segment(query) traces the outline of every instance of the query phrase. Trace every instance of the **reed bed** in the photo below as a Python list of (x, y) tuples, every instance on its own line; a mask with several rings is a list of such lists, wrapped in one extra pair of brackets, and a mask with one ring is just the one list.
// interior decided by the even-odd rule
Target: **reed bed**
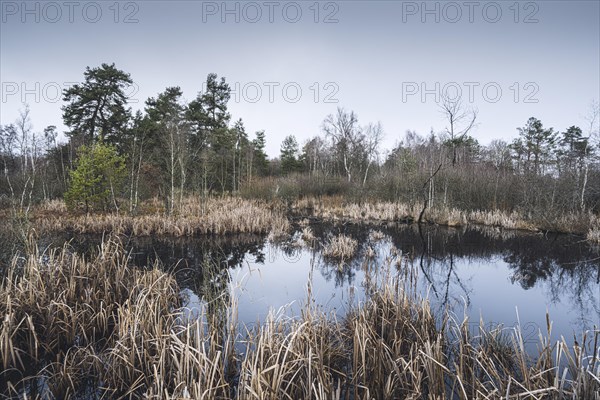
[[(139, 236), (164, 235), (177, 236), (192, 236), (208, 234), (221, 235), (233, 233), (251, 233), (266, 234), (272, 231), (285, 232), (290, 226), (287, 218), (276, 206), (257, 200), (247, 200), (231, 197), (209, 198), (202, 201), (196, 198), (187, 198), (174, 215), (167, 215), (156, 201), (150, 202), (142, 207), (147, 212), (140, 215), (133, 215), (112, 213), (106, 214), (74, 215), (63, 212), (59, 204), (46, 205), (40, 209), (35, 220), (36, 228), (41, 232), (72, 231), (76, 233), (95, 234), (109, 233)], [(46, 208), (50, 208), (56, 212), (47, 212)]]
[(336, 260), (343, 262), (349, 260), (355, 256), (358, 246), (358, 242), (350, 237), (342, 234), (340, 234), (331, 238), (328, 242), (324, 245), (322, 253), (324, 257)]
[[(71, 231), (77, 233), (100, 234), (104, 233), (127, 234), (137, 236), (166, 235), (182, 237), (208, 234), (221, 235), (233, 233), (247, 233), (270, 234), (270, 238), (276, 241), (285, 237), (291, 227), (285, 209), (279, 201), (250, 200), (234, 197), (207, 198), (187, 197), (171, 216), (167, 214), (162, 204), (155, 198), (141, 205), (139, 215), (116, 213), (77, 215), (69, 214), (62, 200), (54, 200), (43, 203), (36, 208), (33, 218), (34, 225), (39, 232)], [(590, 213), (568, 214), (530, 219), (516, 211), (508, 212), (497, 210), (479, 210), (467, 211), (441, 206), (426, 209), (424, 222), (456, 227), (471, 225), (481, 225), (507, 229), (535, 231), (539, 230), (587, 235), (590, 242), (597, 243), (600, 227), (599, 217)], [(313, 216), (324, 220), (333, 221), (377, 223), (386, 222), (413, 222), (418, 220), (422, 208), (420, 204), (409, 205), (397, 202), (377, 202), (347, 203), (342, 197), (325, 197), (320, 199), (304, 198), (296, 201), (290, 210), (300, 214), (309, 213)], [(299, 223), (301, 227), (308, 227), (309, 220), (303, 218)]]
[[(501, 228), (534, 231), (544, 230), (548, 231), (581, 234), (585, 235), (589, 233), (592, 242), (600, 229), (599, 217), (591, 213), (565, 214), (530, 219), (516, 211), (509, 212), (498, 210), (478, 210), (468, 211), (442, 206), (434, 206), (426, 209), (423, 220), (424, 222), (456, 227), (470, 225), (481, 225)], [(309, 212), (319, 218), (332, 221), (345, 221), (375, 223), (386, 222), (417, 222), (423, 205), (410, 205), (397, 202), (379, 202), (349, 203), (340, 197), (318, 199), (307, 198), (296, 201), (294, 205), (294, 210), (299, 213)]]
[(447, 399), (600, 399), (600, 330), (587, 332), (570, 348), (564, 339), (550, 343), (551, 322), (548, 317), (547, 333), (540, 333), (538, 356), (527, 354), (520, 330), (488, 329), (481, 323), (478, 331), (472, 332), (468, 320), (458, 321), (447, 315), (434, 316), (427, 300), (420, 297), (416, 289), (418, 270), (404, 259), (397, 268), (392, 264), (369, 269), (365, 301), (340, 319), (312, 306), (309, 298), (298, 318), (289, 318), (273, 314), (255, 328), (242, 335), (237, 331), (235, 298), (217, 307), (209, 301), (198, 318), (185, 318), (176, 280), (155, 265), (150, 268), (134, 268), (117, 239), (108, 239), (91, 258), (75, 254), (67, 247), (49, 252), (32, 251), (25, 259), (15, 260), (0, 284), (0, 396), (19, 398), (77, 398), (87, 393), (106, 398), (194, 399)]
[(347, 203), (341, 198), (333, 197), (331, 198), (313, 199), (307, 198), (298, 200), (294, 205), (294, 209), (301, 212), (305, 210), (309, 210), (316, 216), (327, 220), (338, 221), (364, 221), (369, 222), (417, 220), (420, 210), (417, 206), (410, 206), (400, 203), (384, 202), (370, 203), (368, 202), (360, 204), (354, 203)]

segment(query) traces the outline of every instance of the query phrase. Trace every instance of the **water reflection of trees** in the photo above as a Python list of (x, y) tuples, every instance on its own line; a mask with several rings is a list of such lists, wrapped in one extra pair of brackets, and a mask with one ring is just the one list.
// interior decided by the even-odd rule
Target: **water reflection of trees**
[[(123, 239), (123, 244), (130, 255), (131, 263), (139, 267), (151, 267), (158, 261), (160, 265), (175, 276), (181, 289), (189, 289), (201, 298), (208, 300), (221, 296), (225, 296), (223, 292), (228, 291), (231, 279), (230, 270), (241, 265), (250, 257), (257, 262), (264, 262), (265, 258), (264, 243), (264, 238), (258, 235), (231, 235), (222, 237), (213, 236), (195, 237), (143, 237)], [(102, 238), (97, 236), (86, 236), (80, 235), (71, 239), (71, 244), (76, 251), (88, 254), (93, 253), (101, 243)]]
[(552, 234), (546, 235), (484, 228), (452, 229), (433, 227), (425, 228), (423, 242), (416, 228), (408, 227), (388, 232), (395, 246), (404, 249), (412, 249), (412, 258), (418, 260), (424, 275), (443, 302), (449, 300), (446, 295), (452, 285), (457, 290), (457, 294), (468, 299), (469, 290), (467, 285), (459, 279), (454, 269), (455, 260), (480, 262), (485, 261), (492, 263), (498, 260), (504, 261), (512, 271), (511, 280), (513, 284), (518, 284), (525, 290), (542, 285), (548, 288), (549, 302), (569, 301), (581, 314), (581, 320), (600, 319), (600, 256), (597, 249), (592, 248), (579, 237), (570, 235)]
[(517, 282), (526, 290), (541, 284), (546, 283), (550, 302), (555, 303), (567, 300), (575, 306), (573, 311), (579, 312), (579, 320), (594, 323), (600, 322), (600, 256), (597, 251), (578, 240), (558, 235), (551, 235), (542, 239), (527, 237), (522, 239), (519, 244), (524, 251), (514, 251), (505, 255), (504, 259), (513, 271), (512, 281)]
[[(378, 226), (389, 238), (390, 245), (400, 250), (420, 269), (421, 277), (428, 287), (430, 294), (442, 308), (469, 303), (471, 294), (476, 288), (471, 287), (468, 278), (458, 273), (457, 263), (493, 264), (501, 261), (507, 264), (511, 271), (511, 281), (526, 290), (541, 285), (547, 290), (548, 302), (569, 302), (581, 313), (580, 320), (600, 319), (600, 253), (576, 236), (556, 234), (540, 234), (479, 227), (456, 229), (429, 226), (423, 227), (421, 234), (416, 226), (398, 225)], [(367, 248), (374, 245), (369, 236), (370, 228), (346, 224), (316, 224), (311, 227), (319, 243), (325, 243), (330, 236), (342, 233), (352, 237), (359, 242), (358, 255), (341, 269), (338, 264), (319, 259), (319, 269), (326, 280), (334, 279), (337, 286), (351, 284), (355, 278), (355, 272), (369, 262), (365, 256)], [(378, 257), (380, 265), (383, 257), (380, 253)]]
[(231, 280), (230, 270), (242, 265), (251, 255), (257, 262), (264, 262), (265, 258), (264, 247), (264, 239), (256, 235), (234, 235), (226, 237), (176, 238), (137, 238), (132, 240), (131, 244), (133, 261), (138, 265), (145, 263), (150, 265), (157, 259), (174, 274), (181, 288), (186, 288), (191, 290), (201, 297), (211, 299), (229, 289), (229, 284)]

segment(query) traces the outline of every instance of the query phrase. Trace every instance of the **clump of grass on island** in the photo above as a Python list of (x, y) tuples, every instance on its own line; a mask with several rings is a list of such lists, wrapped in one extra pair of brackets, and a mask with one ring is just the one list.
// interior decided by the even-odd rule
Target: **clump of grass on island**
[(358, 248), (358, 242), (350, 237), (342, 234), (332, 237), (324, 246), (322, 252), (324, 257), (336, 260), (343, 262), (352, 259), (355, 255)]
[(600, 330), (586, 332), (571, 349), (563, 339), (556, 343), (549, 342), (551, 323), (548, 318), (548, 335), (540, 333), (539, 354), (535, 356), (525, 353), (523, 337), (519, 330), (486, 329), (482, 322), (478, 332), (472, 333), (468, 321), (458, 322), (447, 316), (434, 316), (427, 300), (420, 297), (415, 287), (417, 269), (407, 263), (396, 276), (391, 265), (381, 265), (366, 272), (375, 275), (367, 281), (367, 299), (339, 320), (306, 302), (298, 319), (272, 315), (242, 336), (235, 328), (236, 301), (204, 307), (199, 318), (190, 319), (181, 308), (178, 285), (173, 277), (159, 268), (139, 269), (133, 266), (120, 244), (112, 239), (104, 242), (95, 256), (85, 257), (73, 253), (68, 247), (42, 254), (35, 249), (24, 259), (16, 258), (0, 285), (0, 396), (11, 397), (75, 399), (90, 393), (103, 398), (224, 399), (339, 399), (454, 398), (458, 399), (507, 398), (597, 399), (600, 392)]
[(308, 244), (312, 243), (315, 239), (314, 233), (310, 227), (307, 226), (302, 229), (302, 231), (301, 236), (303, 241)]
[(371, 232), (370, 230), (369, 236), (370, 240), (375, 242), (383, 240), (386, 236), (384, 233), (378, 230), (372, 230)]

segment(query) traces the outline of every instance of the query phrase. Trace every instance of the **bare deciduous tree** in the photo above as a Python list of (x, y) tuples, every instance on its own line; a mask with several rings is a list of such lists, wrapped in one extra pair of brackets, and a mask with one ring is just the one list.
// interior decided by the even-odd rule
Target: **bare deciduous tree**
[(363, 181), (363, 187), (365, 186), (368, 175), (369, 170), (372, 164), (378, 162), (379, 154), (379, 147), (384, 136), (383, 128), (380, 122), (375, 124), (369, 123), (366, 128), (363, 129), (364, 133), (364, 147), (366, 154), (366, 162), (367, 160)]
[(335, 150), (341, 159), (348, 182), (351, 182), (355, 161), (352, 155), (353, 151), (360, 140), (361, 136), (361, 131), (358, 124), (358, 119), (356, 115), (353, 111), (347, 112), (343, 108), (338, 107), (336, 115), (330, 115), (326, 117), (322, 124), (322, 128), (327, 138), (331, 139)]
[(586, 118), (589, 124), (588, 131), (588, 135), (585, 141), (585, 145), (583, 161), (583, 180), (580, 199), (580, 207), (583, 211), (585, 208), (585, 194), (588, 182), (590, 158), (588, 155), (590, 142), (594, 143), (598, 146), (600, 146), (600, 130), (599, 126), (600, 104), (594, 100), (590, 106), (590, 110)]
[(452, 150), (452, 165), (455, 165), (457, 161), (457, 148), (476, 124), (477, 110), (468, 108), (463, 105), (461, 96), (458, 93), (455, 97), (451, 97), (447, 92), (442, 94), (441, 101), (439, 105), (449, 125), (446, 127), (445, 131), (449, 137), (448, 141)]

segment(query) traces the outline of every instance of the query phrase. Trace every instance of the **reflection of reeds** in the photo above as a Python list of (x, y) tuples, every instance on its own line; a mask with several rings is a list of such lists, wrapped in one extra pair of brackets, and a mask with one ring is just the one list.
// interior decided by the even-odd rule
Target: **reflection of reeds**
[[(225, 308), (202, 313), (198, 319), (182, 318), (177, 284), (172, 276), (156, 268), (144, 270), (129, 267), (128, 258), (119, 244), (111, 240), (104, 243), (96, 256), (86, 258), (72, 253), (69, 248), (43, 254), (33, 251), (23, 264), (14, 263), (0, 282), (0, 395), (33, 398), (74, 398), (83, 391), (106, 398), (280, 399), (291, 398), (337, 399), (454, 398), (508, 398), (597, 399), (600, 392), (599, 331), (588, 332), (570, 349), (564, 339), (553, 345), (549, 340), (551, 324), (548, 317), (547, 337), (540, 334), (538, 357), (525, 353), (524, 338), (519, 330), (486, 329), (481, 322), (472, 333), (468, 321), (456, 321), (446, 316), (435, 318), (427, 300), (420, 297), (415, 289), (416, 273), (407, 262), (397, 276), (385, 265), (370, 270), (378, 275), (369, 280), (366, 302), (354, 308), (341, 321), (330, 317), (307, 302), (298, 318), (269, 317), (244, 337), (238, 336), (233, 328), (236, 305), (227, 300)], [(47, 393), (36, 393), (34, 387), (42, 382)]]
[(480, 225), (473, 225), (468, 228), (478, 232), (487, 238), (494, 240), (498, 240), (505, 241), (515, 238), (518, 234), (518, 232), (514, 230), (508, 229), (504, 229), (497, 227), (492, 227)]

